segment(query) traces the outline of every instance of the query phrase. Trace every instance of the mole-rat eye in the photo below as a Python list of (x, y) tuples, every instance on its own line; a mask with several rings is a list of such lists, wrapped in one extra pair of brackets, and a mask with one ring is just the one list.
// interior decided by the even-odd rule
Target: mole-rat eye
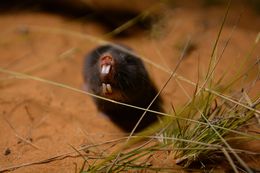
[(125, 59), (126, 63), (129, 64), (135, 64), (134, 58), (130, 56), (126, 56)]

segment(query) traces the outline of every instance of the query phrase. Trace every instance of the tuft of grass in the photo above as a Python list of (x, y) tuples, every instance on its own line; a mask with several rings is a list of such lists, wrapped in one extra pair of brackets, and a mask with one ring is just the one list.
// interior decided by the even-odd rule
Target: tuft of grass
[[(176, 112), (176, 116), (181, 117), (187, 117), (207, 124), (200, 124), (185, 120), (180, 120), (176, 118), (171, 118), (168, 126), (162, 133), (163, 138), (162, 143), (172, 147), (172, 153), (176, 159), (176, 163), (188, 168), (192, 163), (205, 160), (215, 160), (219, 158), (225, 144), (222, 139), (228, 142), (233, 139), (234, 134), (229, 130), (236, 130), (247, 123), (251, 119), (253, 118), (255, 112), (247, 109), (236, 104), (230, 104), (228, 101), (219, 99), (214, 95), (203, 90), (199, 95), (195, 96), (192, 101), (184, 109), (179, 112)], [(255, 100), (251, 106), (255, 109), (260, 109), (260, 101)], [(232, 153), (233, 148), (226, 148), (228, 153)], [(215, 125), (223, 128), (212, 128), (211, 125)], [(186, 139), (184, 140), (175, 140), (177, 139)], [(205, 146), (204, 144), (209, 144), (209, 146)]]

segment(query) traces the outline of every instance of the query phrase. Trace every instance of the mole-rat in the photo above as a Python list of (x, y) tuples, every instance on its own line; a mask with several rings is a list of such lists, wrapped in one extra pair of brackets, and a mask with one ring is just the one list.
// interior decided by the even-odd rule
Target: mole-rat
[[(125, 46), (119, 45), (114, 46), (110, 45), (103, 45), (93, 50), (86, 56), (83, 73), (86, 87), (88, 91), (96, 95), (100, 96), (120, 102), (144, 108), (147, 108), (158, 92), (147, 71), (141, 59), (129, 52), (133, 51)], [(110, 120), (126, 132), (131, 132), (144, 112), (144, 110), (140, 110), (93, 97), (94, 100), (98, 109), (110, 118)], [(136, 132), (142, 130), (158, 120), (157, 114), (149, 112), (148, 111), (137, 128)], [(159, 95), (149, 109), (152, 110), (162, 112), (162, 100)]]

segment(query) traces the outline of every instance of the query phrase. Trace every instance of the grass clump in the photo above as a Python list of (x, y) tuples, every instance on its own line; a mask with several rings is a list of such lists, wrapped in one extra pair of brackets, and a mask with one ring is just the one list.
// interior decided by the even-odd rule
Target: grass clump
[[(202, 161), (219, 159), (224, 148), (229, 152), (227, 153), (237, 152), (223, 141), (228, 142), (233, 139), (238, 137), (236, 130), (240, 129), (243, 125), (247, 124), (249, 120), (253, 118), (255, 112), (246, 108), (219, 98), (208, 92), (203, 91), (196, 96), (194, 96), (191, 102), (179, 112), (175, 113), (177, 117), (187, 117), (188, 120), (180, 120), (177, 118), (172, 118), (167, 128), (162, 133), (163, 138), (162, 143), (166, 144), (172, 147), (172, 153), (176, 159), (176, 163), (188, 168), (192, 163)], [(259, 101), (255, 101), (253, 105), (251, 105), (253, 109), (258, 109), (260, 105)], [(248, 137), (248, 135), (244, 134), (240, 138)], [(200, 123), (195, 123), (189, 119), (198, 121)]]

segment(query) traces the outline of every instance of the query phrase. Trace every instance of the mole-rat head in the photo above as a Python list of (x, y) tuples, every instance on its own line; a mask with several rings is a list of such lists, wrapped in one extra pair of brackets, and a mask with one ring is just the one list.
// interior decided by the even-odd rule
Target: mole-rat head
[(111, 46), (110, 48), (102, 52), (98, 52), (98, 60), (96, 65), (98, 67), (101, 91), (101, 94), (105, 96), (114, 98), (116, 95), (121, 97), (127, 93), (133, 91), (139, 87), (141, 87), (137, 85), (142, 85), (142, 81), (147, 78), (147, 74), (142, 61), (138, 58), (117, 48)]

